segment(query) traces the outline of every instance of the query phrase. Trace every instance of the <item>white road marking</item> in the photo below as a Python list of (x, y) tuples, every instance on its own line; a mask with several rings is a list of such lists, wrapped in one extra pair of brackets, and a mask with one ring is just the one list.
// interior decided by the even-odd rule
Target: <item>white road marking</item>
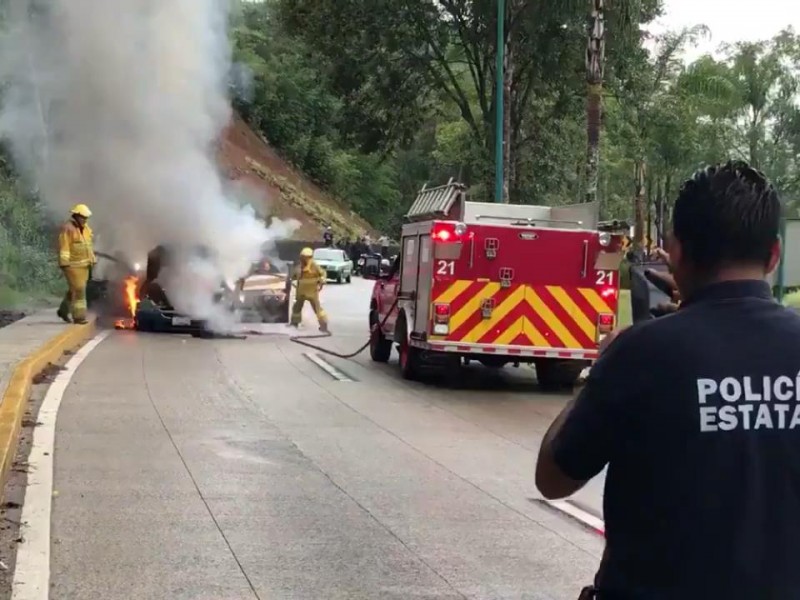
[(335, 367), (316, 353), (304, 353), (304, 356), (309, 360), (321, 368), (333, 378), (339, 381), (348, 382), (354, 381), (344, 373)]
[(56, 420), (62, 398), (73, 376), (83, 361), (111, 332), (103, 331), (88, 342), (68, 361), (64, 369), (59, 372), (48, 389), (39, 411), (37, 420), (41, 424), (34, 429), (32, 445), (28, 462), (30, 466), (22, 511), (20, 535), (24, 538), (24, 543), (18, 545), (11, 600), (47, 600), (49, 596), (50, 576), (50, 540), (53, 487), (53, 467)]
[(600, 518), (588, 512), (568, 501), (560, 500), (550, 500), (544, 499), (544, 502), (556, 510), (563, 513), (576, 520), (603, 536), (605, 535), (605, 530), (604, 521)]

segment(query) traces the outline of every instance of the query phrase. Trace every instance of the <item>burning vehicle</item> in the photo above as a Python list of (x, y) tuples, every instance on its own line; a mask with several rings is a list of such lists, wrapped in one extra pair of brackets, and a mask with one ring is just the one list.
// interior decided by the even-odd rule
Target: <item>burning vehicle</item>
[[(148, 253), (144, 280), (140, 285), (138, 280), (129, 284), (135, 290), (131, 293), (127, 287), (128, 303), (133, 319), (132, 327), (138, 331), (166, 333), (194, 333), (206, 330), (205, 322), (180, 313), (173, 306), (159, 277), (165, 269), (169, 269), (178, 254), (178, 248), (164, 245), (159, 245)], [(219, 304), (224, 300), (225, 282), (220, 282), (219, 288), (212, 292), (214, 301)], [(209, 255), (209, 249), (202, 247), (192, 248), (188, 255), (206, 259)]]
[[(188, 316), (176, 310), (160, 277), (165, 270), (171, 267), (177, 253), (176, 248), (160, 245), (149, 252), (144, 270), (139, 264), (130, 264), (121, 256), (99, 255), (113, 266), (101, 269), (100, 276), (90, 281), (88, 293), (90, 304), (102, 314), (113, 317), (115, 328), (148, 332), (197, 334), (207, 330), (205, 321)], [(214, 302), (237, 319), (252, 322), (275, 323), (288, 322), (291, 290), (290, 267), (282, 269), (272, 262), (266, 259), (253, 266), (249, 274), (234, 284), (220, 282), (218, 287), (210, 291)], [(207, 249), (195, 248), (190, 255), (207, 258)]]
[(233, 310), (239, 312), (244, 320), (251, 321), (255, 320), (265, 323), (288, 323), (291, 291), (290, 264), (282, 269), (269, 259), (265, 259), (253, 266), (249, 275), (238, 282), (235, 291), (231, 294), (230, 305)]

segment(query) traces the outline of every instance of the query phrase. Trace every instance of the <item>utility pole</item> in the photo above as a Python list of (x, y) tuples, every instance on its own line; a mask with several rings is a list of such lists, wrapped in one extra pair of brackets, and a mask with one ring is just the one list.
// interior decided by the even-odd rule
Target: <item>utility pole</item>
[(495, 202), (500, 203), (505, 202), (504, 193), (504, 112), (505, 96), (504, 77), (505, 71), (504, 66), (505, 34), (504, 30), (505, 12), (505, 0), (497, 0), (497, 37), (496, 60), (496, 97), (495, 101), (496, 115), (495, 142)]

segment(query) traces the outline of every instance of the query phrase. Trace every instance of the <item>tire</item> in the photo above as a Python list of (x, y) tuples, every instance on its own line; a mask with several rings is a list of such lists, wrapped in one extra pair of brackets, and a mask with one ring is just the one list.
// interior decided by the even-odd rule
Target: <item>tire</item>
[(399, 362), (402, 377), (407, 380), (418, 380), (422, 363), (420, 349), (410, 346), (407, 333), (407, 326), (404, 318), (401, 317), (400, 326), (398, 330), (399, 338)]
[(344, 283), (344, 277), (343, 273), (340, 272), (337, 276), (337, 283), (341, 285), (342, 284)]
[(545, 359), (537, 359), (535, 363), (537, 378), (540, 388), (546, 391), (559, 391), (568, 389), (571, 390), (582, 370), (589, 364), (585, 361), (573, 360)]
[(349, 284), (351, 283), (352, 275), (353, 274), (348, 274), (346, 278), (346, 283)]
[(382, 363), (387, 363), (391, 355), (392, 347), (392, 342), (386, 338), (378, 325), (379, 323), (378, 316), (374, 309), (370, 312), (370, 328), (371, 332), (369, 348), (372, 361)]

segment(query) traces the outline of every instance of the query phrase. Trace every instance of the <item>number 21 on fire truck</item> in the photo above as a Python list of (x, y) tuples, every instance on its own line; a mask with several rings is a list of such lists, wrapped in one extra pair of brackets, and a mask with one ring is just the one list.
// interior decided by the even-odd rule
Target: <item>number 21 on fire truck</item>
[(401, 251), (389, 272), (381, 275), (374, 285), (369, 316), (371, 329), (370, 353), (374, 361), (387, 362), (396, 343), (403, 377), (416, 379), (423, 367), (438, 365), (453, 368), (474, 360), (494, 369), (509, 364), (534, 363), (541, 387), (556, 387), (572, 384), (581, 370), (597, 357), (598, 343), (615, 325), (619, 292), (619, 268), (623, 255), (621, 243), (629, 228), (626, 223), (599, 223), (596, 203), (560, 207), (467, 202), (465, 186), (452, 181), (444, 186), (422, 189), (408, 212), (401, 236)]

